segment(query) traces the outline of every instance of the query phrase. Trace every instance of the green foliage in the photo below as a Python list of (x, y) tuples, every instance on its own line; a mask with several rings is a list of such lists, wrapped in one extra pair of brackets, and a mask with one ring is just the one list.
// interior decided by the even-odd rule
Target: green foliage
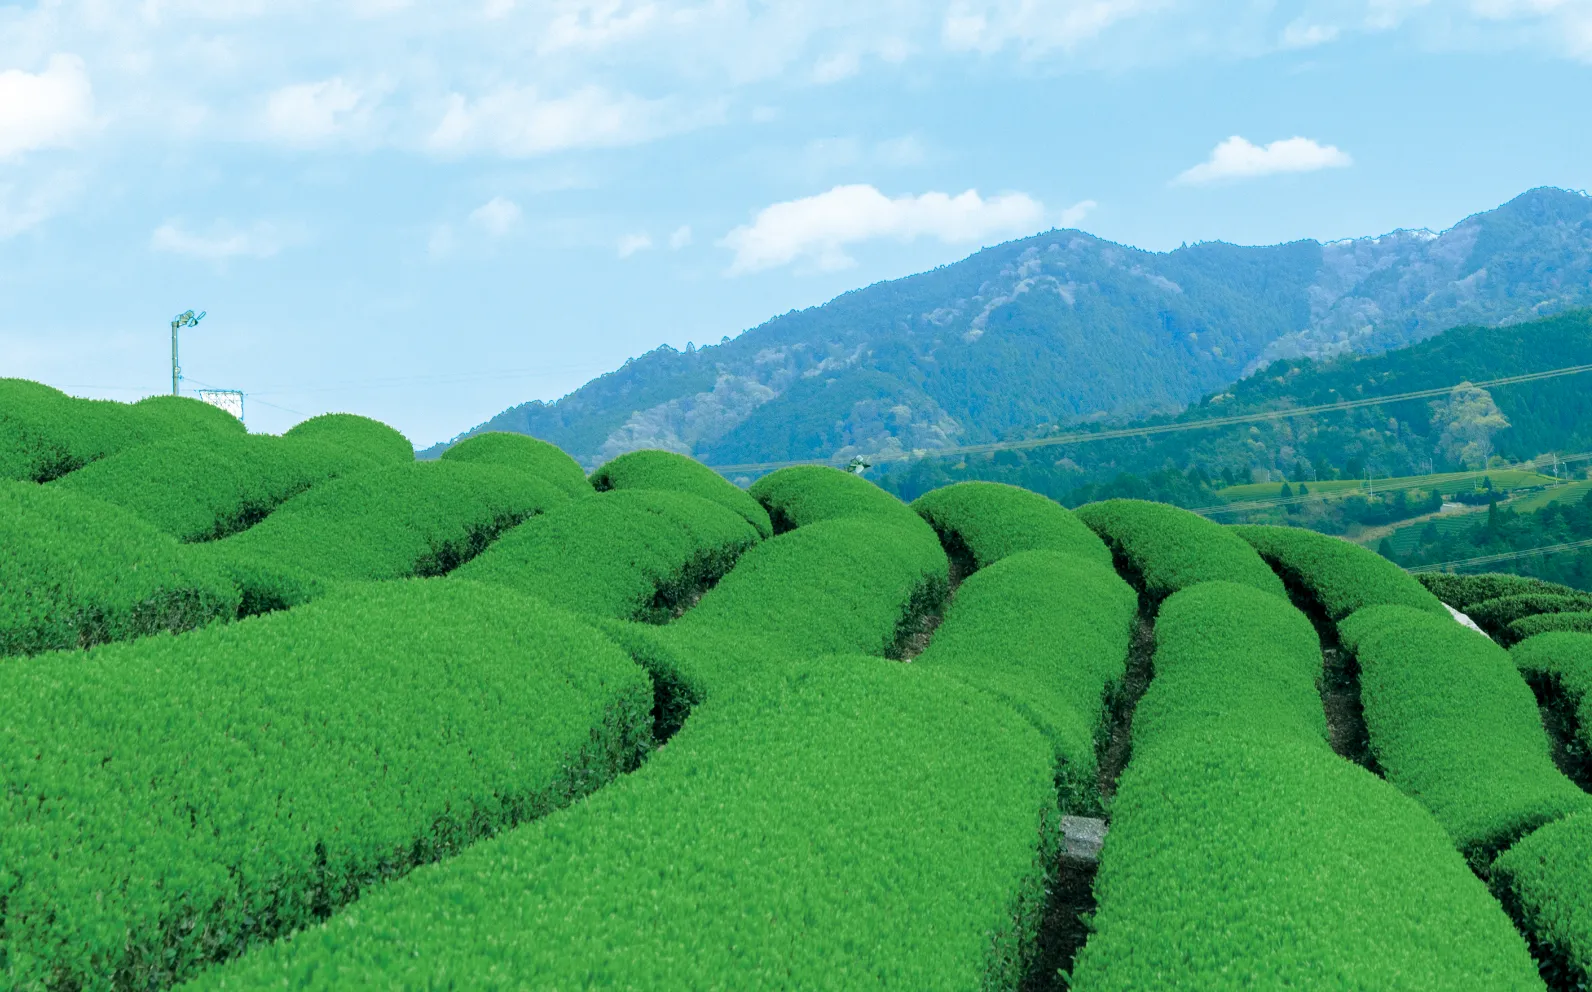
[(1284, 585), (1251, 548), (1228, 529), (1189, 512), (1164, 504), (1119, 499), (1082, 506), (1076, 515), (1104, 540), (1121, 566), (1131, 571), (1151, 598), (1157, 600), (1195, 584), (1212, 581), (1233, 581), (1286, 597)]
[(242, 435), (245, 429), (237, 419), (216, 408), (193, 399), (165, 396), (151, 397), (133, 404), (74, 398), (42, 384), (21, 379), (0, 379), (0, 478), (45, 482), (131, 446), (151, 441), (181, 438)]
[(1165, 600), (1157, 621), (1156, 676), (1134, 714), (1133, 755), (1112, 804), (1112, 824), (1095, 884), (1094, 932), (1075, 963), (1070, 987), (1080, 992), (1289, 988), (1418, 990), (1542, 988), (1525, 945), (1430, 817), (1395, 789), (1329, 750), (1315, 681), (1322, 660), (1310, 622), (1283, 599), (1245, 586), (1216, 582), (1192, 586)]
[(1111, 553), (1094, 533), (1070, 512), (1053, 501), (1027, 490), (996, 483), (972, 482), (949, 486), (924, 495), (910, 505), (932, 526), (946, 547), (964, 551), (978, 569), (1021, 551), (1044, 549), (1062, 552), (1110, 566)]
[(1521, 619), (1510, 624), (1508, 628), (1508, 637), (1512, 643), (1550, 632), (1569, 632), (1592, 633), (1592, 612), (1568, 612), (1566, 613), (1541, 614)]
[(1502, 900), (1514, 908), (1523, 928), (1530, 934), (1545, 959), (1545, 971), (1557, 979), (1554, 988), (1581, 989), (1592, 985), (1592, 902), (1588, 898), (1592, 885), (1592, 813), (1580, 813), (1540, 828), (1500, 856), (1492, 866), (1493, 885)]
[(320, 442), (263, 435), (216, 435), (204, 438), (189, 437), (134, 446), (94, 462), (53, 482), (53, 486), (122, 506), (163, 531), (185, 542), (212, 540), (249, 528), (286, 500), (323, 481), (376, 465), (373, 461), (348, 449)]
[(773, 528), (767, 510), (745, 491), (730, 483), (718, 473), (692, 458), (669, 451), (639, 450), (622, 455), (604, 464), (591, 475), (591, 483), (598, 491), (613, 489), (646, 489), (679, 491), (714, 501), (741, 515), (764, 537), (772, 536)]
[(555, 445), (521, 434), (502, 432), (489, 432), (477, 435), (449, 448), (440, 456), (444, 459), (479, 464), (500, 465), (526, 472), (573, 496), (591, 495), (592, 488), (579, 464)]
[(900, 500), (858, 475), (823, 466), (797, 466), (781, 469), (759, 479), (749, 490), (751, 496), (768, 510), (775, 534), (820, 521), (851, 517), (863, 517), (901, 522), (928, 531), (927, 526)]
[(1057, 821), (1048, 750), (1032, 727), (996, 700), (928, 672), (871, 658), (843, 657), (801, 664), (704, 703), (677, 735), (639, 770), (566, 811), (520, 828), (367, 896), (325, 924), (202, 977), (196, 989), (428, 988), (444, 981), (463, 989), (532, 984), (544, 988), (757, 989), (888, 987), (919, 990), (1014, 989), (1032, 948)]
[(408, 439), (388, 425), (364, 416), (344, 413), (328, 413), (306, 419), (287, 431), (284, 436), (324, 442), (349, 448), (381, 463), (406, 463), (414, 460), (414, 449)]
[(1448, 619), (1402, 605), (1369, 606), (1340, 623), (1339, 632), (1359, 662), (1361, 693), (1371, 750), (1389, 780), (1428, 808), (1466, 854), (1480, 864), (1524, 834), (1545, 823), (1590, 805), (1592, 800), (1554, 767), (1535, 698), (1506, 652), (1484, 636)]
[(415, 581), (353, 587), (302, 609), (177, 637), (0, 665), (0, 696), (9, 701), (1, 757), (0, 900), (6, 907), (0, 962), (8, 988), (144, 989), (183, 979), (205, 964), (315, 921), (371, 887), (571, 801), (637, 764), (645, 748), (651, 692), (644, 674), (595, 631), (526, 597), (476, 584)]
[(1506, 596), (1479, 602), (1465, 611), (1470, 618), (1497, 640), (1506, 645), (1513, 643), (1509, 628), (1515, 621), (1542, 614), (1554, 614), (1592, 611), (1592, 595), (1553, 595), (1538, 593)]
[(657, 682), (678, 687), (691, 699), (699, 699), (765, 669), (824, 654), (892, 655), (917, 630), (922, 615), (941, 606), (948, 590), (948, 561), (932, 531), (913, 515), (914, 528), (886, 520), (841, 518), (808, 524), (754, 546), (691, 610), (672, 624), (630, 639), (636, 659), (647, 667)]
[[(1466, 518), (1449, 518), (1455, 525), (1422, 533), (1415, 542), (1407, 542), (1395, 559), (1403, 566), (1442, 564), (1494, 554), (1532, 551), (1546, 547), (1592, 539), (1592, 489), (1574, 498), (1549, 503), (1531, 512), (1518, 512), (1513, 506), (1499, 505), (1495, 512)], [(1592, 593), (1592, 546), (1547, 554), (1522, 554), (1493, 566), (1541, 580), (1543, 584), (1565, 586)]]
[(605, 617), (663, 623), (689, 602), (693, 593), (717, 581), (746, 549), (758, 542), (758, 534), (743, 518), (718, 504), (684, 493), (641, 490), (622, 490), (595, 495), (554, 508), (512, 529), (491, 547), (453, 573), (456, 577), (507, 586), (565, 609)]
[(1562, 595), (1573, 595), (1577, 590), (1525, 576), (1496, 573), (1468, 575), (1447, 573), (1429, 572), (1415, 575), (1422, 584), (1442, 601), (1462, 612), (1481, 602), (1502, 597), (1531, 594)]
[(1554, 707), (1563, 707), (1573, 724), (1573, 739), (1565, 741), (1565, 753), (1571, 760), (1587, 762), (1592, 754), (1592, 630), (1543, 632), (1518, 642), (1510, 651), (1516, 665), (1534, 687), (1540, 699)]
[(1122, 680), (1137, 609), (1137, 595), (1109, 566), (1054, 551), (1044, 550), (1008, 554), (963, 582), (928, 648), (913, 663), (991, 693), (1029, 719), (1052, 744), (1056, 758), (1056, 778), (1063, 812), (1098, 816), (1101, 811), (1096, 753), (1110, 696)]
[(1242, 525), (1231, 528), (1292, 584), (1306, 591), (1333, 621), (1340, 621), (1366, 606), (1391, 604), (1407, 606), (1447, 619), (1451, 618), (1442, 603), (1406, 572), (1375, 553), (1344, 540), (1296, 528)]
[(499, 466), (414, 461), (338, 478), (291, 499), (252, 529), (194, 550), (206, 552), (231, 572), (246, 594), (261, 602), (299, 602), (302, 598), (293, 592), (294, 576), (336, 580), (371, 580), (444, 574), (476, 555), (503, 530), (532, 515), (568, 501), (566, 494), (523, 473)]
[(224, 573), (188, 556), (177, 542), (123, 509), (71, 493), (31, 483), (0, 481), (0, 656), (82, 647), (164, 631), (180, 631), (236, 616), (240, 595)]

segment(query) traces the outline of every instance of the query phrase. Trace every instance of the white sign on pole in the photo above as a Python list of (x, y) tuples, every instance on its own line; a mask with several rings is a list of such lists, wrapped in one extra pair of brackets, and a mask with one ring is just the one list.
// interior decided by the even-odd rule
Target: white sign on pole
[(198, 397), (204, 402), (217, 407), (233, 415), (241, 421), (244, 419), (243, 392), (238, 390), (198, 390)]

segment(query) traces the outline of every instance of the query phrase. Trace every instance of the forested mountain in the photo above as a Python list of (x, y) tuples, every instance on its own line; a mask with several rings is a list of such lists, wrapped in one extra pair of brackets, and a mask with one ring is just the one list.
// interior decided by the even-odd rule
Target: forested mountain
[[(933, 457), (884, 465), (874, 472), (883, 486), (907, 499), (951, 482), (979, 478), (1018, 484), (1070, 504), (1121, 494), (1197, 505), (1212, 501), (1205, 486), (1237, 482), (1399, 476), (1482, 467), (1492, 455), (1518, 461), (1549, 452), (1592, 452), (1592, 371), (1490, 389), (1460, 389), (1438, 397), (1367, 406), (1345, 411), (1208, 429), (962, 457)], [(1374, 356), (1282, 360), (1171, 417), (1151, 418), (1142, 424), (1183, 422), (1434, 389), (1592, 363), (1592, 309), (1504, 327), (1457, 327), (1420, 343)]]
[(1321, 244), (1310, 240), (1262, 248), (1205, 242), (1160, 254), (1117, 245), (1074, 230), (1057, 230), (984, 250), (955, 264), (848, 293), (820, 307), (787, 313), (722, 344), (681, 352), (662, 346), (549, 405), (536, 400), (510, 409), (461, 436), (497, 429), (526, 433), (554, 442), (590, 466), (633, 448), (662, 447), (723, 464), (926, 449), (991, 440), (1038, 427), (1175, 411), (1278, 359), (1378, 352), (1419, 341), (1459, 323), (1508, 324), (1592, 303), (1592, 197), (1543, 187), (1437, 234), (1421, 231)]

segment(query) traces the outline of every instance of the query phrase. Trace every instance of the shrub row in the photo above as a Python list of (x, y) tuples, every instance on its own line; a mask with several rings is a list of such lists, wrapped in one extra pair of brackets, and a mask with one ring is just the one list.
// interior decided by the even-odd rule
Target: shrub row
[(941, 605), (948, 589), (948, 562), (931, 529), (914, 516), (910, 528), (886, 520), (836, 519), (806, 525), (764, 541), (743, 554), (735, 566), (680, 619), (662, 628), (609, 626), (666, 693), (692, 702), (772, 667), (826, 654), (890, 655), (913, 630), (918, 616)]
[(1243, 525), (1230, 528), (1250, 544), (1289, 582), (1307, 592), (1335, 623), (1366, 606), (1392, 604), (1425, 611), (1448, 620), (1452, 619), (1441, 602), (1408, 573), (1383, 557), (1345, 540), (1301, 528), (1255, 525)]
[(595, 630), (527, 598), (479, 584), (417, 581), (350, 586), (304, 608), (190, 634), (0, 665), (0, 696), (8, 702), (0, 759), (0, 903), (0, 972), (8, 989), (154, 989), (186, 977), (205, 965), (323, 917), (375, 884), (569, 802), (636, 764), (645, 747), (651, 692), (646, 676)]
[(1592, 800), (1554, 767), (1535, 698), (1506, 652), (1484, 636), (1449, 619), (1403, 606), (1367, 606), (1338, 625), (1345, 646), (1355, 654), (1360, 667), (1361, 694), (1371, 749), (1388, 780), (1426, 806), (1466, 855), (1481, 864), (1522, 835), (1547, 822), (1592, 805)]
[(599, 491), (633, 489), (667, 490), (691, 494), (720, 504), (742, 516), (765, 538), (772, 535), (773, 529), (768, 511), (748, 493), (728, 481), (713, 470), (689, 457), (668, 451), (641, 450), (628, 453), (605, 463), (592, 474), (590, 482)]
[(27, 482), (0, 481), (0, 656), (82, 647), (168, 630), (181, 631), (237, 615), (240, 595), (223, 571), (192, 558), (180, 544), (125, 510), (72, 493)]
[(503, 530), (532, 515), (569, 501), (565, 493), (519, 472), (497, 466), (434, 462), (412, 462), (338, 478), (291, 499), (254, 527), (240, 534), (193, 549), (227, 568), (244, 593), (246, 612), (295, 604), (322, 588), (319, 580), (372, 580), (444, 574), (473, 557)]
[[(1592, 813), (1579, 813), (1541, 827), (1498, 857), (1491, 868), (1493, 886), (1537, 944), (1550, 972), (1558, 969), (1556, 988), (1583, 988), (1592, 986), (1592, 889)], [(1553, 705), (1563, 705), (1575, 715), (1575, 738), (1566, 746), (1572, 757), (1584, 762), (1592, 751), (1592, 634), (1560, 632), (1535, 636), (1516, 644), (1511, 653), (1516, 665)]]
[(1578, 592), (1570, 587), (1529, 577), (1500, 573), (1465, 575), (1432, 572), (1417, 574), (1418, 581), (1442, 601), (1465, 613), (1475, 604), (1498, 597), (1529, 594), (1574, 595)]
[(306, 419), (285, 432), (285, 437), (306, 440), (315, 440), (345, 448), (381, 463), (401, 464), (414, 461), (414, 450), (411, 442), (395, 429), (379, 421), (359, 415), (342, 413), (329, 413)]
[(1115, 499), (1083, 506), (1076, 511), (1078, 517), (1104, 540), (1121, 566), (1138, 579), (1145, 594), (1157, 601), (1179, 590), (1207, 581), (1232, 581), (1280, 596), (1287, 596), (1282, 583), (1248, 545), (1224, 527), (1188, 511), (1160, 503), (1126, 499)]
[(854, 517), (862, 517), (922, 524), (916, 514), (897, 498), (859, 475), (824, 466), (798, 466), (781, 469), (761, 478), (750, 487), (749, 494), (768, 511), (775, 534), (821, 521)]
[(1047, 750), (1035, 730), (1003, 704), (933, 673), (870, 658), (840, 657), (771, 672), (703, 704), (685, 728), (639, 770), (570, 809), (514, 831), (370, 894), (325, 924), (204, 976), (196, 989), (488, 988), (765, 989), (811, 988), (1015, 989), (1032, 947), (1057, 820)]
[(444, 460), (480, 464), (497, 465), (518, 470), (540, 479), (571, 496), (589, 496), (594, 491), (579, 464), (555, 445), (526, 435), (507, 432), (488, 432), (467, 439), (447, 449), (440, 457)]
[(971, 480), (927, 492), (910, 506), (930, 524), (953, 555), (965, 554), (975, 568), (983, 568), (1016, 552), (1041, 549), (1063, 552), (1110, 567), (1112, 555), (1100, 539), (1078, 517), (1057, 503), (1037, 493), (1011, 485)]
[(368, 458), (336, 445), (264, 435), (217, 435), (210, 437), (158, 441), (128, 448), (92, 463), (53, 482), (53, 486), (124, 507), (170, 535), (187, 542), (218, 539), (248, 528), (288, 499), (321, 482), (379, 464)]
[(1527, 593), (1500, 597), (1475, 603), (1465, 611), (1473, 621), (1495, 639), (1507, 645), (1513, 642), (1510, 626), (1519, 620), (1540, 615), (1592, 611), (1592, 596)]
[(718, 504), (683, 493), (619, 489), (556, 507), (512, 529), (489, 549), (453, 573), (456, 577), (507, 586), (568, 610), (602, 617), (664, 623), (700, 589), (717, 581), (758, 538), (757, 531), (740, 516)]
[(40, 383), (17, 379), (0, 379), (0, 479), (42, 482), (57, 478), (86, 464), (136, 444), (195, 435), (243, 435), (243, 425), (233, 416), (198, 400), (168, 396), (150, 397), (133, 404), (75, 398)]
[(1574, 612), (1569, 613), (1539, 614), (1516, 621), (1509, 626), (1507, 639), (1512, 643), (1522, 641), (1548, 632), (1572, 632), (1592, 634), (1592, 612)]
[(1102, 810), (1096, 755), (1111, 697), (1122, 681), (1136, 616), (1137, 595), (1109, 566), (1053, 551), (1025, 551), (1004, 557), (963, 582), (928, 648), (913, 663), (991, 693), (1030, 720), (1050, 742), (1055, 752), (1058, 793), (1063, 812), (1099, 816)]
[(1219, 582), (1188, 587), (1163, 603), (1157, 625), (1156, 676), (1134, 715), (1133, 754), (1112, 804), (1112, 825), (1094, 888), (1099, 904), (1090, 939), (1078, 957), (1069, 987), (1081, 992), (1281, 988), (1411, 990), (1541, 990), (1528, 948), (1430, 816), (1397, 790), (1329, 750), (1315, 681), (1322, 663), (1313, 628), (1285, 599), (1244, 586)]

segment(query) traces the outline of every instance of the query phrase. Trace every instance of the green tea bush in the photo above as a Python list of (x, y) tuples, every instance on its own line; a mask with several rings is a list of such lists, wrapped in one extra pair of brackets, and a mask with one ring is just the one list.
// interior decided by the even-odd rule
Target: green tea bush
[(1502, 597), (1528, 594), (1575, 595), (1579, 592), (1569, 587), (1529, 577), (1498, 573), (1463, 575), (1431, 572), (1417, 574), (1415, 578), (1442, 601), (1462, 612), (1481, 602)]
[(571, 611), (605, 617), (664, 623), (697, 591), (717, 581), (759, 537), (743, 518), (721, 505), (683, 493), (620, 489), (561, 505), (512, 529), (485, 552), (452, 573), (456, 577), (507, 586)]
[(931, 525), (945, 545), (956, 553), (965, 553), (975, 568), (982, 568), (1017, 552), (1041, 549), (1063, 552), (1111, 566), (1111, 554), (1102, 541), (1070, 511), (1042, 495), (1015, 486), (981, 481), (970, 481), (951, 485), (924, 494), (910, 506)]
[(1156, 675), (1134, 715), (1132, 756), (1112, 803), (1112, 822), (1095, 885), (1094, 931), (1075, 962), (1069, 987), (1079, 992), (1154, 992), (1195, 988), (1204, 992), (1265, 988), (1366, 989), (1431, 992), (1453, 989), (1541, 990), (1535, 966), (1523, 941), (1431, 817), (1398, 790), (1330, 751), (1315, 683), (1322, 659), (1310, 621), (1281, 598), (1246, 586), (1217, 582), (1189, 587), (1164, 601), (1157, 622)]
[(1592, 611), (1592, 595), (1559, 595), (1530, 593), (1495, 598), (1474, 604), (1465, 611), (1471, 619), (1496, 639), (1506, 644), (1511, 643), (1508, 627), (1516, 621), (1538, 615)]
[(768, 510), (775, 534), (819, 521), (851, 517), (866, 517), (909, 522), (923, 526), (921, 519), (896, 497), (859, 475), (824, 466), (795, 466), (778, 470), (757, 480), (749, 490), (750, 495)]
[(443, 460), (495, 465), (513, 468), (541, 479), (572, 496), (590, 496), (593, 490), (578, 462), (555, 445), (527, 435), (508, 432), (487, 432), (467, 439), (447, 449), (441, 456)]
[(913, 663), (993, 694), (1029, 719), (1052, 744), (1056, 759), (1056, 779), (1063, 812), (1097, 816), (1102, 811), (1095, 750), (1104, 730), (1107, 702), (1123, 678), (1137, 610), (1137, 595), (1108, 565), (1053, 551), (1025, 551), (1005, 556), (963, 582), (929, 646)]
[(122, 506), (168, 534), (187, 542), (214, 540), (247, 529), (288, 499), (321, 482), (378, 464), (365, 457), (335, 445), (264, 435), (247, 435), (161, 441), (132, 447), (96, 461), (53, 482), (53, 486)]
[(0, 478), (40, 482), (57, 478), (86, 464), (132, 446), (158, 440), (169, 440), (190, 436), (242, 435), (245, 430), (239, 421), (219, 409), (193, 399), (166, 396), (149, 398), (133, 404), (74, 398), (42, 384), (21, 379), (0, 379)]
[(1300, 528), (1258, 525), (1243, 525), (1230, 528), (1249, 543), (1290, 583), (1306, 591), (1335, 623), (1362, 608), (1375, 605), (1402, 605), (1427, 612), (1448, 621), (1452, 619), (1442, 603), (1409, 574), (1380, 555), (1343, 539)]
[(1540, 956), (1546, 959), (1544, 973), (1555, 979), (1554, 988), (1581, 989), (1592, 987), (1592, 904), (1587, 895), (1592, 892), (1592, 813), (1580, 813), (1542, 827), (1499, 856), (1492, 866), (1492, 885), (1540, 949)]
[(1393, 605), (1366, 607), (1338, 625), (1340, 634), (1359, 662), (1361, 694), (1371, 749), (1388, 780), (1426, 806), (1449, 833), (1457, 846), (1475, 861), (1484, 862), (1527, 831), (1590, 805), (1589, 797), (1556, 769), (1534, 696), (1506, 651), (1483, 635), (1425, 611)]
[(1508, 628), (1508, 640), (1512, 643), (1522, 641), (1549, 632), (1567, 632), (1592, 633), (1592, 612), (1541, 614), (1521, 619), (1510, 624)]
[(604, 464), (591, 475), (591, 484), (598, 490), (648, 489), (684, 492), (719, 503), (741, 515), (765, 538), (772, 535), (773, 529), (768, 512), (750, 494), (729, 482), (715, 471), (689, 457), (672, 452), (657, 450), (639, 450), (622, 455)]
[(1284, 585), (1246, 543), (1224, 527), (1188, 511), (1165, 504), (1125, 499), (1115, 499), (1083, 506), (1076, 511), (1077, 516), (1103, 539), (1119, 562), (1140, 580), (1144, 592), (1156, 601), (1189, 586), (1208, 581), (1233, 581), (1286, 597)]
[(410, 462), (342, 477), (316, 487), (288, 501), (252, 529), (198, 548), (229, 570), (246, 595), (260, 602), (297, 602), (288, 577), (301, 576), (334, 580), (372, 580), (445, 574), (476, 555), (502, 531), (528, 517), (569, 501), (569, 496), (545, 483), (508, 468), (447, 462)]
[(301, 609), (184, 635), (0, 664), (0, 697), (8, 701), (0, 740), (0, 884), (0, 983), (15, 989), (154, 989), (187, 977), (207, 964), (315, 921), (379, 884), (572, 801), (636, 765), (644, 751), (651, 694), (646, 675), (590, 627), (524, 596), (478, 584), (417, 581), (352, 586)]
[(1034, 942), (1057, 819), (1048, 748), (1035, 730), (1006, 706), (950, 679), (877, 659), (842, 656), (770, 673), (702, 705), (681, 732), (637, 771), (578, 804), (371, 893), (326, 923), (205, 975), (193, 987), (206, 990), (389, 988), (842, 989), (883, 987), (918, 990), (1015, 989)]
[(195, 560), (172, 538), (116, 506), (33, 483), (0, 481), (0, 656), (82, 647), (164, 631), (183, 631), (237, 615), (240, 594), (222, 571)]
[(321, 441), (351, 449), (381, 463), (405, 463), (414, 461), (414, 450), (411, 442), (395, 429), (379, 421), (358, 415), (343, 413), (328, 413), (309, 418), (285, 432), (284, 437)]

